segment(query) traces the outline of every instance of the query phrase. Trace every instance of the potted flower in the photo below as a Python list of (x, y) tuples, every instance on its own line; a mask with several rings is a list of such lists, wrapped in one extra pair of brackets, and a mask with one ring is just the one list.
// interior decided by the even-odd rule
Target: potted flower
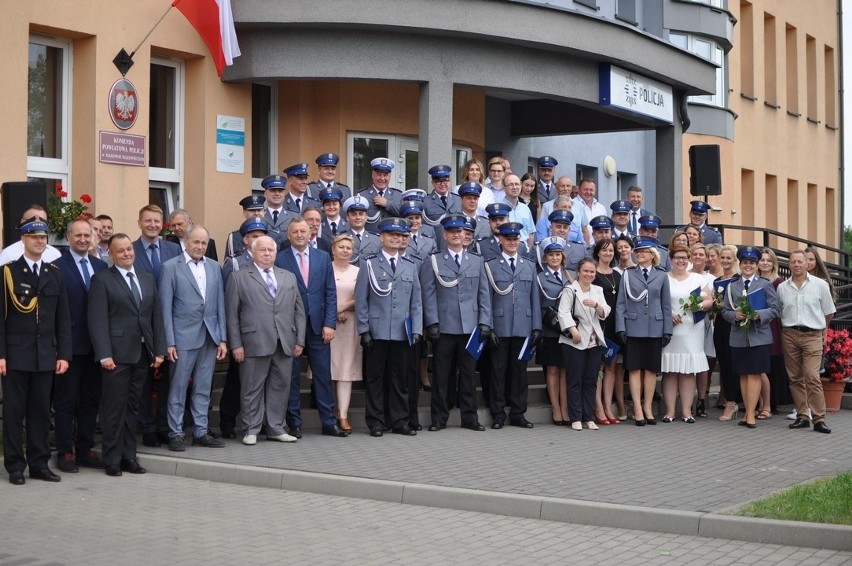
[(845, 385), (852, 379), (852, 338), (846, 329), (836, 330), (829, 328), (826, 333), (823, 355), (824, 372), (822, 381), (827, 410), (832, 411), (839, 410)]
[(68, 193), (63, 189), (59, 182), (56, 187), (56, 192), (48, 194), (47, 204), (48, 224), (50, 233), (54, 236), (56, 240), (64, 240), (66, 236), (67, 226), (72, 222), (79, 219), (83, 219), (87, 220), (93, 216), (88, 210), (88, 204), (92, 203), (92, 198), (87, 194), (82, 194), (78, 200), (63, 200), (68, 197)]

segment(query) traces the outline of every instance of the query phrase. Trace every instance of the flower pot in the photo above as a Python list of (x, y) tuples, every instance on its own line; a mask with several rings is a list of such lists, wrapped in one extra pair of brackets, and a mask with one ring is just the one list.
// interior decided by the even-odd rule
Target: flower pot
[(826, 380), (822, 380), (825, 402), (827, 411), (832, 412), (836, 412), (840, 410), (841, 402), (846, 383)]

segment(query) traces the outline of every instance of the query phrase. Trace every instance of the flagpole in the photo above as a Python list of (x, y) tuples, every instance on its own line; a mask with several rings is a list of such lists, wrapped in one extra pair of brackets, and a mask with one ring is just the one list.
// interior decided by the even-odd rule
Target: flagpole
[(147, 40), (153, 32), (165, 18), (171, 10), (180, 0), (174, 0), (152, 28), (148, 32), (134, 50), (129, 55), (123, 47), (112, 61), (122, 75), (124, 77), (134, 63), (133, 57), (138, 50)]

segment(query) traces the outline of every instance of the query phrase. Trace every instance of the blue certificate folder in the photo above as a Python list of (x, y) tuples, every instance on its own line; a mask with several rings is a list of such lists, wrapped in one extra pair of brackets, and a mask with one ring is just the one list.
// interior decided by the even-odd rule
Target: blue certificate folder
[(604, 362), (608, 365), (612, 363), (615, 359), (620, 349), (619, 345), (612, 341), (606, 338), (606, 349), (603, 356)]
[[(692, 313), (693, 319), (693, 323), (697, 324), (698, 323), (705, 319), (706, 313), (703, 311), (693, 311)], [(701, 291), (701, 287), (699, 287), (692, 291), (691, 291), (690, 295), (693, 295), (700, 298)]]
[(748, 299), (751, 306), (755, 311), (768, 308), (766, 299), (765, 288), (762, 287), (748, 293)]
[(471, 334), (466, 346), (466, 350), (471, 357), (476, 360), (479, 360), (486, 343), (481, 337), (481, 334), (478, 325)]
[(532, 359), (536, 351), (536, 347), (532, 345), (532, 341), (530, 337), (527, 337), (519, 353), (518, 360), (521, 361), (528, 361)]
[(413, 340), (412, 321), (411, 317), (406, 317), (404, 320), (405, 330), (407, 339), (410, 346), (414, 345), (413, 344)]

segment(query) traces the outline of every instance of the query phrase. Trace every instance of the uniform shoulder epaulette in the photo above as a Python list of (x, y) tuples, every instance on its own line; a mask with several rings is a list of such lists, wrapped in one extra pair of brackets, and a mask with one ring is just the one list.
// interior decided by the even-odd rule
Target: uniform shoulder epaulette
[(395, 187), (388, 187), (387, 191), (388, 190), (397, 192), (401, 194), (402, 192), (401, 190)]
[(656, 265), (658, 266), (654, 266), (654, 269), (659, 270), (665, 272), (666, 272), (665, 268), (660, 265)]
[(440, 250), (435, 250), (429, 254), (430, 256), (433, 255), (438, 255), (444, 253)]
[(335, 186), (335, 188), (339, 186), (340, 187), (351, 188), (347, 185), (342, 183), (337, 183)]
[(491, 239), (492, 236), (487, 236), (489, 237), (481, 237), (475, 240), (478, 242), (486, 241)]
[(404, 256), (400, 256), (402, 260), (405, 260), (411, 262), (409, 263), (414, 263), (414, 259), (413, 261), (409, 256), (417, 258), (417, 260), (421, 260), (420, 256), (419, 256), (415, 254), (411, 254)]
[(481, 254), (469, 249), (467, 249), (466, 252), (467, 254), (478, 257), (482, 257), (482, 255)]
[(363, 260), (368, 260), (376, 258), (380, 254), (370, 254), (359, 258)]

